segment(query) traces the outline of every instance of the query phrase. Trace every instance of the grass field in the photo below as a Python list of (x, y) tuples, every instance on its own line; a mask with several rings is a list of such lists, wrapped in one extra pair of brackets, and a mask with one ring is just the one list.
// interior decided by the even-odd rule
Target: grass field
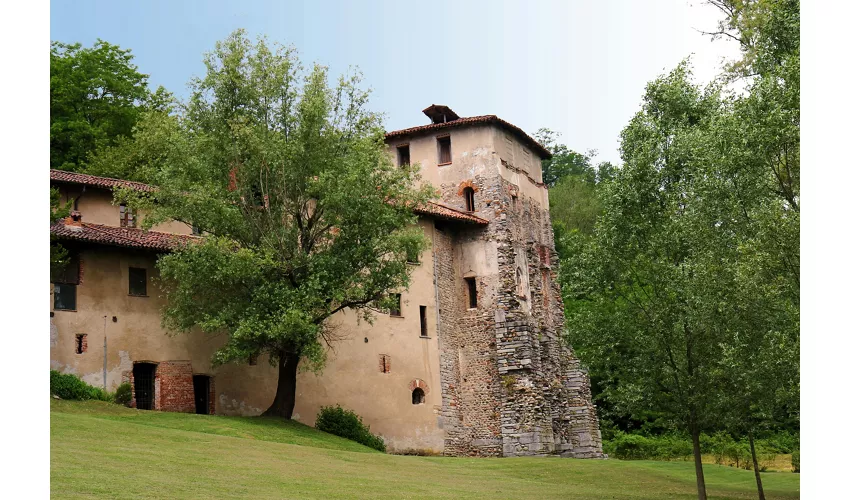
[[(66, 498), (422, 498), (438, 497), (445, 498), (691, 498), (695, 496), (693, 463), (669, 462), (535, 458), (479, 459), (386, 455), (297, 423), (274, 419), (210, 416), (139, 411), (101, 402), (51, 401), (51, 495)], [(753, 471), (706, 464), (705, 473), (710, 498), (755, 498)], [(762, 473), (768, 499), (799, 498), (799, 473), (772, 472)]]

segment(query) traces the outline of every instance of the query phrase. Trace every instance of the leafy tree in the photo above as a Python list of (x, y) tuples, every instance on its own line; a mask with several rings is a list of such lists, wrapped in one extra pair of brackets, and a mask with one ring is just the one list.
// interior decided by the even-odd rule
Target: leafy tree
[(596, 175), (592, 160), (596, 153), (592, 150), (586, 154), (579, 153), (558, 142), (557, 142), (559, 134), (549, 129), (543, 128), (535, 133), (535, 139), (552, 153), (552, 158), (542, 161), (542, 167), (543, 181), (546, 185), (551, 187), (557, 183), (560, 179), (571, 176), (577, 176), (592, 184), (596, 182)]
[(99, 39), (91, 48), (84, 48), (80, 43), (70, 44), (52, 41), (50, 52), (50, 124), (51, 168), (76, 171), (83, 171), (90, 154), (99, 147), (112, 145), (118, 137), (131, 135), (131, 131), (144, 107), (161, 107), (169, 97), (167, 92), (160, 87), (153, 95), (148, 90), (147, 75), (140, 73), (132, 61), (133, 57), (130, 51)]
[(242, 361), (267, 353), (271, 364), (280, 367), (277, 395), (265, 414), (291, 418), (295, 402), (296, 370), (300, 364), (320, 369), (327, 349), (342, 336), (330, 317), (345, 310), (370, 320), (369, 304), (389, 305), (388, 292), (409, 286), (408, 255), (421, 253), (427, 243), (411, 209), (434, 195), (431, 189), (415, 188), (419, 176), (416, 168), (395, 169), (386, 152), (380, 116), (367, 110), (368, 92), (359, 89), (360, 76), (344, 77), (332, 87), (325, 67), (315, 66), (305, 74), (294, 49), (249, 40), (241, 29), (220, 43), (205, 57), (206, 75), (191, 82), (191, 98), (174, 116), (159, 112), (145, 113), (132, 140), (105, 154), (119, 163), (138, 162), (140, 175), (160, 189), (152, 194), (122, 190), (117, 196), (151, 213), (144, 219), (147, 226), (173, 218), (199, 227), (207, 234), (203, 240), (158, 259), (168, 306), (164, 309), (164, 325), (181, 332), (198, 327), (205, 332), (227, 334), (227, 342), (213, 357), (216, 364)]
[[(52, 225), (56, 222), (68, 216), (70, 212), (70, 203), (63, 205), (60, 202), (60, 193), (58, 189), (51, 187), (50, 192), (50, 224)], [(67, 250), (61, 244), (54, 242), (51, 235), (50, 256), (50, 266), (51, 272), (61, 269), (65, 264), (67, 260)]]

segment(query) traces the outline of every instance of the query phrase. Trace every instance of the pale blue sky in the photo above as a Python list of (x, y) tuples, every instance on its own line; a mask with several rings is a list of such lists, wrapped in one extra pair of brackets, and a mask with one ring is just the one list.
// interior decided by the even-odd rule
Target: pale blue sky
[(518, 1), (484, 0), (411, 2), (395, 1), (164, 1), (126, 2), (81, 0), (51, 2), (50, 39), (91, 45), (97, 37), (132, 50), (140, 70), (149, 74), (152, 85), (163, 85), (182, 98), (189, 78), (202, 73), (202, 54), (238, 27), (247, 29), (250, 35), (264, 34), (274, 41), (296, 45), (304, 62), (320, 62), (338, 73), (356, 64), (364, 73), (366, 85), (373, 89), (372, 109), (385, 112), (388, 131), (427, 123), (420, 110), (433, 103), (449, 105), (461, 116), (495, 114), (531, 133), (543, 126), (561, 132), (562, 142), (579, 151), (598, 149), (597, 159), (619, 163), (618, 134), (639, 106), (645, 83), (671, 68), (692, 52), (697, 80), (706, 81), (717, 72), (721, 56), (736, 56), (737, 47), (699, 34), (694, 28), (709, 30), (715, 26), (719, 13), (697, 1), (678, 0), (632, 1)]

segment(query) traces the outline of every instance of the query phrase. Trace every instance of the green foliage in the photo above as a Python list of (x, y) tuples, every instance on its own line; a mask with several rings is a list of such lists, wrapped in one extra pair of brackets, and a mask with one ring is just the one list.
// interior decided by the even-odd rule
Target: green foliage
[(116, 390), (114, 396), (114, 403), (121, 404), (127, 406), (129, 405), (132, 399), (132, 387), (130, 383), (126, 382), (120, 384)]
[(145, 112), (132, 138), (98, 154), (93, 163), (136, 173), (159, 188), (155, 194), (122, 190), (116, 196), (132, 206), (147, 209), (146, 226), (173, 219), (203, 228), (208, 236), (202, 241), (160, 258), (158, 263), (167, 300), (163, 323), (177, 332), (198, 328), (212, 334), (227, 334), (227, 341), (214, 356), (217, 364), (243, 360), (267, 352), (273, 365), (283, 359), (306, 360), (313, 369), (321, 368), (327, 346), (336, 340), (334, 326), (325, 321), (343, 308), (370, 320), (368, 305), (408, 286), (410, 279), (409, 255), (420, 255), (428, 243), (411, 208), (434, 196), (431, 187), (417, 188), (418, 166), (397, 170), (386, 152), (381, 117), (367, 109), (369, 92), (360, 89), (360, 75), (354, 74), (329, 83), (327, 67), (315, 66), (305, 73), (294, 49), (250, 40), (238, 30), (205, 56), (206, 75), (191, 82), (191, 96), (175, 115), (156, 111)]
[(792, 453), (792, 464), (793, 472), (798, 473), (800, 472), (800, 451), (799, 449), (795, 449)]
[(361, 417), (354, 412), (343, 408), (338, 405), (329, 407), (321, 407), (316, 419), (315, 427), (320, 430), (355, 441), (371, 448), (384, 452), (387, 450), (383, 439), (371, 433), (369, 426), (363, 424)]
[(71, 374), (63, 374), (54, 370), (50, 370), (50, 391), (52, 395), (55, 395), (63, 399), (76, 400), (88, 400), (113, 401), (113, 395), (103, 389), (91, 386), (83, 381), (75, 375)]
[[(60, 202), (60, 194), (58, 189), (51, 187), (50, 192), (50, 221), (51, 225), (60, 220), (68, 216), (70, 212), (71, 204), (70, 200), (63, 206)], [(53, 241), (53, 237), (51, 235), (50, 254), (50, 267), (51, 273), (58, 272), (67, 262), (68, 254), (66, 249), (60, 244)]]
[[(542, 128), (534, 134), (536, 140), (552, 153), (552, 158), (542, 161), (542, 170), (543, 182), (550, 187), (555, 185), (563, 179), (570, 177), (576, 177), (589, 184), (595, 184), (597, 180), (597, 172), (593, 165), (592, 160), (596, 153), (593, 149), (586, 154), (581, 154), (558, 142), (559, 134), (549, 129)], [(602, 164), (602, 177), (610, 176), (612, 167), (608, 161)]]
[(133, 57), (130, 51), (99, 39), (91, 48), (84, 48), (80, 43), (70, 44), (52, 41), (50, 52), (50, 116), (51, 168), (76, 171), (84, 170), (90, 154), (100, 147), (112, 145), (120, 137), (129, 136), (143, 109), (154, 107), (162, 108), (169, 96), (161, 87), (154, 95), (149, 92), (147, 84), (147, 75), (140, 73), (132, 61)]

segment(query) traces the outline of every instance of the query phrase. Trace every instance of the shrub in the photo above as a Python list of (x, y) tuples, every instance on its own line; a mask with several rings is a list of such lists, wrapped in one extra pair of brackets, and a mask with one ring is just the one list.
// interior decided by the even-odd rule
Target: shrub
[(91, 386), (83, 381), (75, 375), (71, 374), (63, 374), (52, 369), (50, 372), (50, 393), (63, 399), (76, 400), (90, 400), (113, 401), (112, 395), (103, 389)]
[(798, 473), (800, 472), (800, 449), (794, 449), (791, 455), (792, 468), (793, 472)]
[(115, 403), (120, 404), (127, 406), (130, 404), (132, 397), (132, 387), (129, 383), (125, 382), (120, 385), (116, 390), (114, 397)]
[(345, 438), (352, 440), (379, 451), (386, 452), (386, 447), (384, 441), (379, 437), (371, 433), (369, 426), (363, 424), (361, 417), (354, 412), (337, 405), (330, 407), (321, 407), (317, 417), (315, 427), (320, 430)]

